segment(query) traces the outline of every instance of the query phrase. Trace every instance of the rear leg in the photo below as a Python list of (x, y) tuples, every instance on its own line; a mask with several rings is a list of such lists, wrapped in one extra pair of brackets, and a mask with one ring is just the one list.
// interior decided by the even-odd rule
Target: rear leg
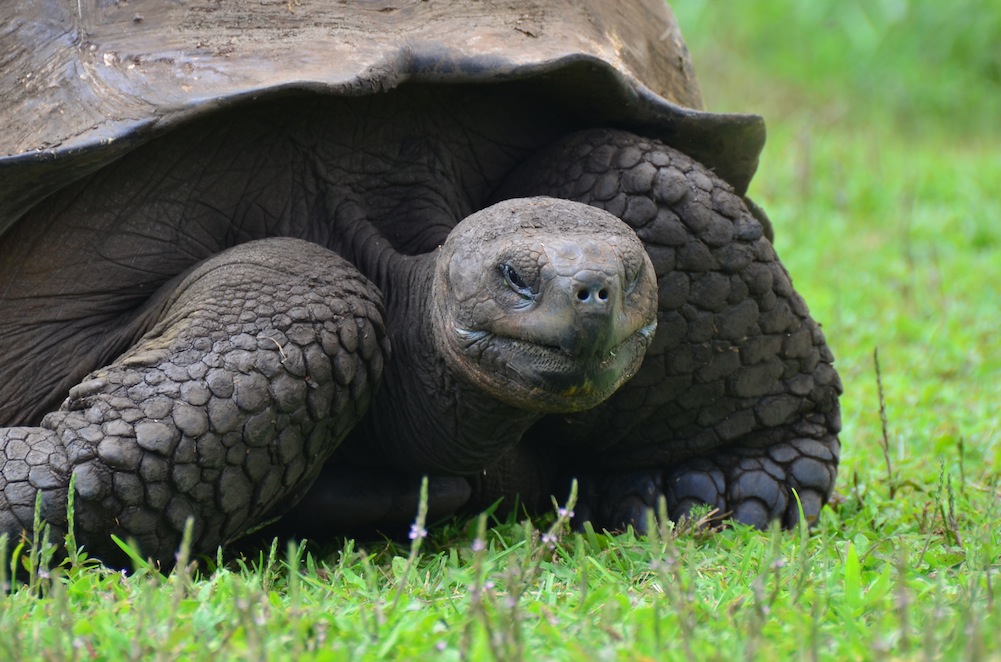
[(757, 527), (776, 519), (789, 527), (797, 518), (793, 488), (800, 494), (806, 518), (814, 519), (832, 491), (839, 457), (839, 383), (824, 336), (778, 260), (761, 224), (729, 186), (695, 161), (658, 141), (617, 130), (593, 130), (574, 134), (545, 150), (510, 176), (498, 197), (548, 195), (593, 204), (617, 215), (633, 227), (646, 246), (659, 278), (658, 332), (639, 373), (602, 406), (582, 414), (546, 419), (533, 434), (574, 450), (575, 461), (565, 470), (584, 479), (583, 501), (577, 513), (601, 526), (642, 525), (645, 511), (663, 493), (672, 517), (680, 517), (696, 504), (705, 503)]
[(133, 348), (74, 387), (60, 409), (45, 416), (38, 427), (0, 428), (0, 531), (15, 537), (31, 530), (36, 490), (43, 493), (43, 517), (58, 528), (66, 525), (66, 496), (71, 474), (76, 476), (76, 531), (91, 553), (107, 559), (119, 558), (109, 534), (135, 539), (143, 553), (169, 563), (188, 517), (193, 517), (195, 551), (208, 551), (294, 504), (311, 484), (322, 465), (366, 409), (389, 353), (380, 294), (353, 266), (321, 246), (294, 239), (270, 239), (239, 245), (200, 264), (178, 285), (158, 322)]

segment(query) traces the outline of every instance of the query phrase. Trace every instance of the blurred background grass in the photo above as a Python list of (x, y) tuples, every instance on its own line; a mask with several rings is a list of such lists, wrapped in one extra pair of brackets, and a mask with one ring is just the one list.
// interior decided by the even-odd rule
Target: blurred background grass
[(960, 0), (949, 4), (930, 0), (761, 0), (754, 2), (676, 0), (672, 4), (692, 54), (708, 108), (717, 111), (761, 113), (767, 120), (769, 139), (750, 193), (769, 213), (776, 228), (776, 247), (815, 317), (822, 322), (845, 384), (842, 491), (886, 475), (873, 356), (878, 347), (883, 374), (893, 462), (902, 479), (928, 485), (946, 465), (953, 471), (975, 470), (977, 482), (994, 483), (1001, 474), (1001, 442), (998, 423), (1001, 394), (1001, 4), (995, 0)]
[(709, 105), (718, 110), (747, 110), (748, 104), (777, 118), (806, 111), (828, 121), (842, 119), (851, 123), (888, 125), (902, 131), (944, 133), (953, 138), (972, 139), (991, 132), (996, 138), (1001, 122), (1001, 4), (994, 0), (958, 0), (948, 3), (931, 0), (767, 0), (755, 2), (725, 2), (721, 0), (678, 0), (673, 6), (695, 56)]

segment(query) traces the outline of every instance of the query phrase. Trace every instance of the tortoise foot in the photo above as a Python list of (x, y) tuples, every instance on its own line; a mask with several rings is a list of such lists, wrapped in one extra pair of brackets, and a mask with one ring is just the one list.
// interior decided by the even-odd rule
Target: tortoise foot
[(675, 521), (688, 516), (694, 508), (706, 505), (727, 518), (762, 529), (777, 520), (786, 529), (798, 524), (800, 509), (809, 524), (815, 522), (823, 505), (831, 495), (835, 479), (839, 448), (836, 437), (830, 436), (822, 439), (798, 438), (762, 449), (750, 448), (728, 450), (711, 457), (694, 459), (672, 468), (656, 468), (621, 472), (583, 479), (582, 506), (578, 508), (577, 527), (588, 519), (597, 529), (622, 530), (629, 526), (641, 532), (646, 532), (649, 511), (656, 513), (658, 500), (662, 497), (666, 500), (668, 517)]
[(0, 534), (7, 533), (9, 543), (13, 544), (24, 535), (31, 535), (38, 492), (41, 492), (41, 507), (39, 516), (55, 530), (50, 535), (50, 540), (57, 540), (64, 533), (66, 521), (67, 491), (71, 469), (65, 448), (55, 431), (40, 427), (0, 428)]

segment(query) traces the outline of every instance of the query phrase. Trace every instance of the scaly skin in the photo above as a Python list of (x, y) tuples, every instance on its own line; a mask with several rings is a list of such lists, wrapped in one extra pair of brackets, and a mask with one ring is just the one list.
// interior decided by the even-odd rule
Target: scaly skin
[(389, 354), (379, 292), (349, 264), (323, 247), (295, 239), (271, 239), (240, 245), (202, 263), (183, 280), (169, 300), (159, 321), (132, 349), (73, 388), (62, 408), (45, 416), (39, 427), (0, 428), (0, 530), (15, 537), (31, 529), (36, 489), (43, 490), (43, 517), (58, 530), (65, 526), (67, 489), (72, 471), (76, 476), (76, 528), (79, 540), (94, 554), (110, 560), (120, 558), (108, 533), (135, 540), (144, 554), (167, 561), (176, 549), (187, 518), (194, 517), (194, 548), (205, 551), (234, 538), (255, 524), (286, 509), (301, 497), (326, 459), (363, 414)]
[(553, 444), (572, 472), (588, 480), (578, 517), (611, 528), (645, 523), (644, 511), (663, 493), (672, 519), (686, 514), (694, 504), (707, 503), (743, 522), (762, 527), (775, 518), (790, 527), (799, 517), (791, 489), (798, 491), (806, 518), (813, 520), (832, 493), (839, 456), (839, 380), (822, 333), (793, 286), (760, 225), (728, 185), (688, 157), (662, 144), (624, 131), (592, 130), (573, 135), (546, 149), (512, 175), (498, 196), (553, 195), (604, 208), (625, 220), (645, 243), (659, 281), (658, 332), (638, 374), (603, 405), (578, 415), (549, 418), (529, 434), (534, 442)]

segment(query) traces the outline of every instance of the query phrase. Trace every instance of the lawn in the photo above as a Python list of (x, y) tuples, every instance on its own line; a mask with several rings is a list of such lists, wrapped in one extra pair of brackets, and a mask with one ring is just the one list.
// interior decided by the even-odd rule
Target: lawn
[(674, 5), (694, 57), (707, 102), (713, 110), (758, 112), (769, 122), (769, 141), (750, 193), (772, 216), (779, 253), (829, 339), (845, 386), (843, 456), (837, 497), (812, 531), (762, 532), (736, 527), (710, 534), (699, 528), (659, 526), (651, 536), (566, 533), (565, 513), (533, 522), (452, 522), (407, 546), (376, 540), (348, 541), (334, 548), (271, 546), (255, 554), (186, 559), (167, 575), (138, 561), (132, 574), (113, 572), (78, 555), (49, 570), (43, 544), (22, 553), (37, 569), (0, 602), (0, 659), (522, 659), (1001, 659), (1001, 433), (998, 413), (1001, 394), (1001, 8), (987, 0), (941, 3), (930, 0), (770, 0), (752, 3), (680, 0)]

